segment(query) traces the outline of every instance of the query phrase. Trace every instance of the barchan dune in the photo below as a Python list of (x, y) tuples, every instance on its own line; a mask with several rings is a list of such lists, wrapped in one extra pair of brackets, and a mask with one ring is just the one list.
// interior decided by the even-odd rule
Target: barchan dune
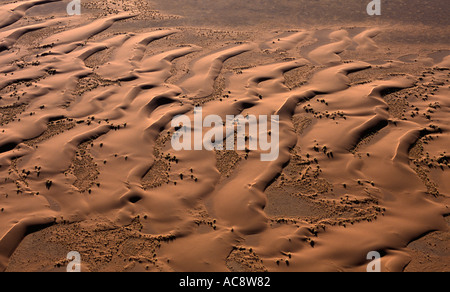
[[(69, 251), (81, 254), (81, 271), (366, 271), (371, 251), (381, 254), (381, 271), (450, 271), (449, 218), (450, 166), (448, 147), (450, 140), (450, 57), (448, 1), (435, 1), (417, 13), (418, 0), (383, 2), (381, 16), (368, 16), (365, 1), (259, 1), (256, 8), (244, 1), (82, 0), (81, 15), (66, 15), (67, 0), (38, 0), (30, 1), (2, 1), (0, 8), (0, 271), (66, 271)], [(200, 107), (203, 115), (225, 122), (228, 116), (277, 118), (277, 135), (268, 127), (258, 127), (259, 135), (271, 136), (276, 145), (271, 145), (278, 155), (273, 159), (261, 159), (266, 150), (251, 146), (253, 136), (237, 131), (235, 140), (247, 143), (245, 149), (172, 147), (171, 141), (179, 129), (176, 116), (193, 122)], [(192, 145), (203, 130), (192, 126)], [(231, 132), (221, 135), (225, 146)]]

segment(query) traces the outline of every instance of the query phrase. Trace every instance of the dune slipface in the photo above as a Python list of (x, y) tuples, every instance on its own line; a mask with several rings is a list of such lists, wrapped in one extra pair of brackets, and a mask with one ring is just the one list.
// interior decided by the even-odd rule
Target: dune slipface
[[(188, 17), (155, 10), (147, 1), (132, 0), (122, 4), (96, 0), (83, 1), (83, 16), (67, 16), (60, 0), (35, 0), (1, 4), (0, 11), (0, 271), (65, 271), (69, 251), (81, 253), (83, 271), (366, 271), (368, 252), (380, 252), (382, 271), (425, 270), (448, 271), (449, 250), (448, 231), (450, 172), (448, 146), (450, 142), (450, 48), (447, 37), (450, 30), (447, 24), (434, 28), (400, 21), (394, 29), (389, 18), (386, 23), (352, 19), (346, 24), (267, 28), (267, 23), (259, 23), (250, 15), (243, 25), (194, 24)], [(174, 150), (170, 140), (178, 130), (171, 121), (181, 114), (193, 119), (201, 106), (203, 116), (216, 115), (225, 121), (227, 116), (279, 116), (278, 157), (272, 161), (261, 161), (262, 150)], [(423, 242), (435, 247), (430, 252)]]

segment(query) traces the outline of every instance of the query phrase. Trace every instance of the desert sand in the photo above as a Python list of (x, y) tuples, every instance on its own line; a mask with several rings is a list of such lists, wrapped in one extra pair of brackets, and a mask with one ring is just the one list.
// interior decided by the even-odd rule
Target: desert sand
[[(448, 1), (433, 1), (424, 6), (420, 0), (385, 2), (382, 16), (368, 17), (365, 1), (274, 1), (82, 0), (82, 15), (67, 16), (66, 7), (69, 1), (51, 0), (0, 1), (0, 271), (66, 271), (68, 252), (77, 250), (82, 256), (82, 271), (194, 271), (214, 272), (237, 271), (366, 271), (369, 251), (381, 253), (381, 271), (450, 271), (450, 165), (448, 149), (450, 141), (450, 26)], [(280, 119), (279, 157), (273, 162), (260, 161), (260, 151), (173, 151), (170, 141), (175, 130), (170, 121), (180, 113), (191, 117), (200, 105), (204, 115), (278, 115)]]

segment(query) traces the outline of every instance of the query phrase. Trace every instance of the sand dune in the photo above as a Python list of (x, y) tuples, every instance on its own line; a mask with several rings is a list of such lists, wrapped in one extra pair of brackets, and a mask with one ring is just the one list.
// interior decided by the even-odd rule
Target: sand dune
[(0, 10), (0, 19), (2, 19), (0, 23), (0, 28), (8, 26), (16, 22), (22, 18), (27, 10), (35, 6), (53, 2), (60, 1), (61, 0), (34, 0), (30, 1), (25, 1), (13, 3), (7, 5), (3, 5)]
[[(368, 251), (380, 251), (383, 271), (402, 271), (414, 258), (407, 246), (428, 232), (448, 230), (449, 180), (450, 167), (446, 147), (449, 142), (449, 54), (433, 59), (433, 45), (422, 47), (391, 43), (381, 36), (394, 33), (387, 27), (334, 27), (314, 30), (256, 31), (239, 28), (235, 31), (187, 27), (166, 28), (142, 27), (134, 12), (119, 11), (106, 15), (87, 10), (86, 20), (41, 19), (31, 24), (25, 13), (35, 5), (52, 5), (51, 0), (8, 3), (0, 7), (0, 255), (0, 271), (61, 270), (68, 251), (77, 250), (82, 254), (85, 271), (366, 271)], [(200, 105), (203, 115), (219, 115), (224, 121), (227, 115), (279, 115), (279, 158), (270, 162), (260, 161), (262, 151), (174, 151), (169, 141), (176, 129), (170, 124), (175, 116), (184, 115), (193, 118)], [(401, 57), (408, 54), (417, 53), (411, 62)]]

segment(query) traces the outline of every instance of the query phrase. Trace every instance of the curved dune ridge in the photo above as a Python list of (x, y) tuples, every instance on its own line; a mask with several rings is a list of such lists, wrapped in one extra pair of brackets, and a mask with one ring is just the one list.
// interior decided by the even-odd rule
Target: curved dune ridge
[[(0, 12), (0, 270), (49, 270), (62, 267), (67, 253), (75, 249), (83, 255), (83, 270), (220, 271), (365, 271), (369, 251), (381, 252), (382, 271), (402, 271), (412, 260), (407, 245), (427, 233), (448, 228), (444, 218), (449, 214), (449, 161), (446, 149), (450, 142), (449, 55), (434, 59), (418, 57), (414, 64), (382, 55), (383, 47), (375, 42), (378, 35), (390, 33), (380, 28), (334, 29), (307, 31), (272, 32), (247, 38), (238, 34), (228, 41), (176, 42), (192, 34), (195, 29), (130, 29), (135, 13), (122, 12), (97, 19), (68, 17), (21, 22), (30, 8), (58, 0), (35, 0), (3, 5)], [(192, 118), (200, 105), (204, 115), (218, 115), (225, 120), (226, 115), (280, 115), (279, 157), (273, 162), (260, 161), (262, 151), (174, 151), (170, 144), (172, 118), (184, 114)], [(195, 40), (208, 35), (200, 30)]]

